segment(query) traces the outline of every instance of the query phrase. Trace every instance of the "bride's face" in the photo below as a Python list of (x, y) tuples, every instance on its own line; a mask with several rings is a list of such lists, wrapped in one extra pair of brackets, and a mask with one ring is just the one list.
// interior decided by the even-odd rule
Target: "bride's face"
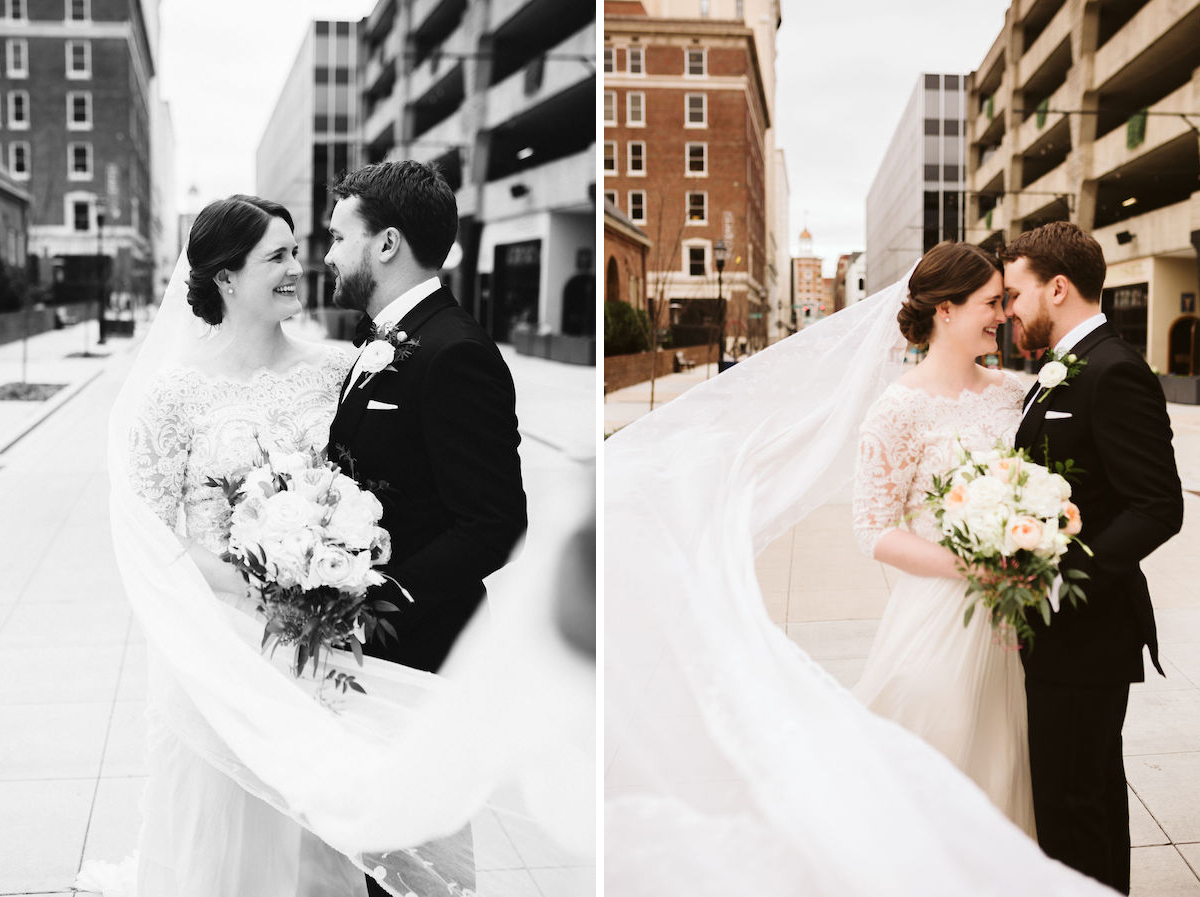
[[(1002, 275), (997, 271), (985, 285), (971, 294), (964, 303), (957, 305), (950, 304), (943, 312), (939, 312), (940, 336), (944, 336), (971, 358), (998, 352), (997, 331), (999, 326), (1005, 322), (1003, 282)], [(950, 318), (949, 323), (943, 320), (947, 314)]]
[(282, 218), (273, 217), (261, 240), (251, 249), (241, 270), (229, 274), (229, 282), (235, 292), (227, 298), (226, 306), (232, 317), (244, 315), (267, 320), (284, 320), (299, 312), (301, 307), (297, 294), (297, 283), (304, 271), (297, 258), (297, 246), (292, 230)]

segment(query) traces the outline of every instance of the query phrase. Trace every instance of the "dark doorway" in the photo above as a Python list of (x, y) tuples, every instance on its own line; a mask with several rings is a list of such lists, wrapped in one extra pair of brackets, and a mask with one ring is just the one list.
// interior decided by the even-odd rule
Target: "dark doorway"
[(1111, 325), (1125, 341), (1145, 356), (1147, 344), (1148, 283), (1141, 283), (1126, 286), (1104, 289), (1102, 293), (1101, 308)]
[(498, 342), (510, 342), (512, 329), (515, 324), (526, 324), (536, 327), (538, 320), (541, 240), (533, 240), (496, 246), (494, 251), (493, 304), (489, 330), (492, 338)]
[(1179, 317), (1169, 329), (1168, 368), (1170, 374), (1189, 376), (1200, 374), (1200, 318), (1190, 315)]

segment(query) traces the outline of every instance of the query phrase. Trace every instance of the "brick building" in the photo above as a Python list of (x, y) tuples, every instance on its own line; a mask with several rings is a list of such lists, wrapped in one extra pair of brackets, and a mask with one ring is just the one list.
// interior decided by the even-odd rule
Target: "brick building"
[(770, 121), (753, 31), (738, 20), (663, 18), (610, 13), (605, 17), (603, 118), (605, 134), (603, 152), (606, 197), (650, 238), (648, 295), (669, 302), (677, 345), (690, 334), (701, 341), (710, 322), (720, 319), (715, 245), (722, 240), (728, 251), (720, 291), (729, 304), (725, 313), (727, 346), (757, 349), (767, 345), (769, 244), (766, 202), (766, 134)]
[(793, 322), (797, 330), (809, 325), (832, 311), (826, 306), (826, 290), (822, 273), (822, 259), (813, 255), (812, 234), (806, 229), (801, 232), (797, 256), (792, 258), (792, 306)]
[(150, 111), (154, 56), (141, 3), (127, 0), (5, 0), (0, 27), (0, 112), (3, 118), (0, 147), (13, 177), (24, 183), (31, 197), (29, 253), (35, 260), (35, 274), (57, 302), (90, 301), (105, 292), (121, 304), (148, 300), (152, 292)]
[(604, 301), (625, 301), (638, 308), (651, 312), (646, 293), (647, 255), (652, 244), (643, 231), (607, 199), (604, 206)]

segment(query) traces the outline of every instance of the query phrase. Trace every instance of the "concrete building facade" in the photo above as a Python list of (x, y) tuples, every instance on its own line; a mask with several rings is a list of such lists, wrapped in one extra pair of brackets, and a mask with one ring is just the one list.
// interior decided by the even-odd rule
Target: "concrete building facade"
[(1200, 247), (1200, 4), (1197, 0), (1133, 0), (1103, 4), (1072, 0), (1019, 0), (1008, 9), (1003, 30), (968, 81), (968, 216), (972, 241), (993, 249), (1027, 230), (1052, 220), (1071, 220), (1098, 239), (1109, 265), (1101, 306), (1123, 337), (1144, 353), (1150, 364), (1163, 372), (1200, 368), (1196, 353), (1198, 277), (1197, 258)]
[(331, 303), (334, 279), (322, 260), (330, 247), (328, 224), (333, 202), (329, 189), (341, 174), (360, 165), (359, 136), (359, 22), (322, 20), (311, 22), (256, 151), (256, 193), (285, 205), (295, 220), (295, 233), (305, 274), (302, 301), (310, 308), (323, 308)]
[[(603, 167), (605, 195), (651, 238), (649, 294), (670, 304), (677, 342), (687, 328), (699, 339), (723, 318), (727, 344), (753, 350), (766, 346), (769, 321), (767, 179), (766, 131), (770, 120), (752, 30), (734, 20), (658, 18), (638, 15), (605, 16), (603, 117), (604, 125)], [(723, 271), (718, 272), (715, 250), (719, 241), (728, 251)]]
[(0, 94), (0, 148), (13, 178), (21, 182), (32, 198), (28, 252), (36, 261), (34, 275), (57, 302), (93, 301), (103, 294), (122, 306), (151, 299), (154, 285), (151, 240), (151, 82), (155, 72), (155, 49), (141, 3), (120, 0), (8, 0), (0, 20)]
[(569, 355), (576, 339), (590, 344), (594, 359), (595, 319), (595, 17), (593, 5), (552, 0), (380, 0), (362, 26), (363, 145), (366, 162), (408, 158), (439, 164), (456, 194), (460, 216), (459, 249), (448, 262), (446, 274), (459, 300), (498, 341), (524, 343), (531, 335), (557, 341)]
[(942, 240), (963, 240), (962, 208), (965, 185), (965, 123), (966, 103), (965, 80), (963, 75), (927, 73), (920, 75), (869, 190), (866, 202), (866, 290), (871, 294), (900, 279), (922, 254)]

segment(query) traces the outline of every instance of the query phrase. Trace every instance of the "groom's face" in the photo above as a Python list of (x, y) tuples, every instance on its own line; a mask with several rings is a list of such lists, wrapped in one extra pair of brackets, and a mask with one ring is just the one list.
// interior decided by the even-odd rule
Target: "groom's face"
[(1004, 265), (1004, 286), (1008, 299), (1008, 311), (1011, 318), (1021, 326), (1016, 329), (1018, 347), (1026, 352), (1049, 347), (1053, 329), (1053, 320), (1050, 314), (1049, 296), (1054, 291), (1051, 285), (1043, 282), (1029, 267), (1025, 258), (1020, 257)]
[(350, 197), (339, 200), (334, 207), (330, 222), (331, 248), (324, 258), (325, 264), (332, 268), (336, 277), (333, 300), (337, 306), (366, 312), (377, 286), (370, 264), (373, 236), (369, 233), (364, 220), (357, 211), (358, 197)]

